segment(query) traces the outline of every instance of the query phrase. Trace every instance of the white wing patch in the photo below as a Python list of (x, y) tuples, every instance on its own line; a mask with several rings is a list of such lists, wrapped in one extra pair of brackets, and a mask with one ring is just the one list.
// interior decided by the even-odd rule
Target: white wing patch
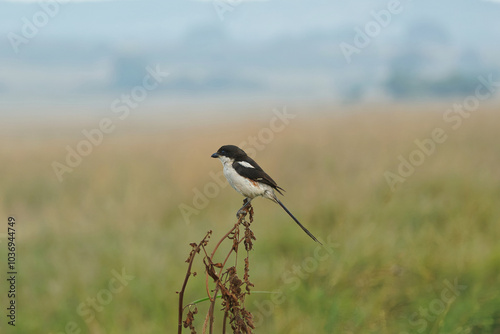
[(244, 161), (238, 161), (238, 165), (239, 164), (244, 167), (247, 168), (256, 168), (249, 163)]

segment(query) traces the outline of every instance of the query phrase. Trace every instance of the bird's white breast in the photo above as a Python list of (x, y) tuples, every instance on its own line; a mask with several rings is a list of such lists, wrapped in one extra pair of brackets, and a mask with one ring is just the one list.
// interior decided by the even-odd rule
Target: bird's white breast
[(223, 172), (230, 184), (234, 189), (245, 197), (254, 198), (258, 196), (262, 196), (268, 191), (272, 192), (273, 190), (269, 185), (263, 184), (259, 182), (253, 181), (238, 174), (232, 166), (232, 161), (223, 161)]

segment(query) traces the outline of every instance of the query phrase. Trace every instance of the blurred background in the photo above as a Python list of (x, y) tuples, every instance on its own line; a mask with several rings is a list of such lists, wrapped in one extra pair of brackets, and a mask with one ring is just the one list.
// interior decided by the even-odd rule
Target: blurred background
[[(153, 94), (158, 103), (212, 99), (287, 99), (311, 101), (350, 102), (443, 98), (471, 93), (480, 74), (497, 73), (500, 65), (499, 46), (495, 42), (500, 28), (498, 3), (491, 1), (398, 1), (394, 12), (379, 29), (368, 23), (375, 20), (374, 12), (387, 11), (389, 1), (353, 1), (346, 3), (323, 1), (66, 1), (55, 2), (2, 1), (0, 30), (3, 36), (0, 47), (2, 100), (10, 106), (27, 105), (35, 103), (82, 105), (94, 107), (108, 107), (105, 101), (142, 81), (146, 66), (158, 64), (171, 76)], [(363, 32), (368, 24), (368, 41), (356, 45), (354, 41), (359, 29)], [(348, 49), (347, 43), (359, 50)]]
[[(185, 274), (190, 242), (198, 242), (210, 228), (220, 238), (231, 226), (242, 199), (220, 178), (221, 164), (209, 157), (223, 144), (239, 144), (287, 191), (284, 203), (327, 247), (319, 249), (279, 208), (268, 201), (256, 200), (254, 229), (257, 239), (252, 256), (251, 278), (256, 290), (281, 292), (284, 298), (277, 301), (265, 293), (248, 296), (248, 309), (254, 313), (259, 333), (500, 333), (500, 206), (500, 146), (498, 142), (500, 93), (500, 1), (465, 0), (419, 1), (231, 0), (177, 1), (56, 1), (0, 0), (0, 169), (3, 176), (0, 191), (0, 257), (7, 267), (7, 217), (16, 216), (18, 270), (17, 321), (14, 329), (2, 313), (1, 332), (38, 333), (175, 333), (177, 321), (177, 294)], [(204, 297), (202, 266), (189, 285), (186, 302)], [(1, 309), (8, 307), (7, 285), (2, 268)], [(200, 329), (206, 306), (200, 304), (196, 324)]]

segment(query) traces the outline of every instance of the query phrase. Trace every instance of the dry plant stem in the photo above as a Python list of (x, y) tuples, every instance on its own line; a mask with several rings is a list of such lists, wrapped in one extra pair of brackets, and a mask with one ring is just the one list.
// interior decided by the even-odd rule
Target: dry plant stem
[[(214, 314), (215, 304), (219, 287), (218, 283), (214, 291), (214, 297), (210, 307), (209, 314), (210, 312), (210, 334), (213, 333)], [(218, 277), (219, 277), (219, 281), (221, 278), (222, 272), (226, 263), (234, 249), (234, 246), (233, 246), (226, 257), (226, 258), (220, 269)], [(239, 232), (239, 225), (241, 220), (240, 219), (236, 225), (235, 225), (231, 231), (235, 232), (236, 235), (238, 230)], [(226, 239), (232, 233), (227, 233), (217, 246), (217, 247), (221, 244), (222, 240)], [(215, 254), (216, 249), (215, 248), (210, 259), (212, 261)], [(237, 249), (236, 251), (236, 257), (237, 255)]]
[[(191, 304), (183, 306), (184, 295), (189, 277), (196, 274), (191, 272), (195, 256), (203, 249), (204, 255), (203, 262), (205, 266), (206, 276), (206, 287), (208, 298), (210, 302), (209, 309), (203, 324), (203, 334), (209, 333), (213, 334), (214, 328), (214, 318), (217, 296), (221, 294), (224, 315), (222, 326), (222, 333), (226, 334), (228, 323), (231, 329), (237, 332), (251, 333), (254, 327), (251, 313), (244, 308), (245, 296), (250, 293), (250, 287), (254, 286), (249, 280), (249, 251), (252, 247), (252, 240), (256, 240), (249, 227), (253, 220), (253, 209), (249, 202), (244, 201), (244, 206), (238, 213), (238, 221), (218, 242), (209, 257), (206, 247), (212, 231), (209, 231), (199, 244), (194, 243), (190, 244), (192, 248), (187, 260), (189, 264), (182, 288), (179, 294), (179, 322), (178, 333), (182, 334), (182, 324), (186, 328), (190, 327), (191, 333), (197, 333), (194, 324), (194, 316), (198, 311), (195, 306), (194, 310), (189, 309), (186, 320), (182, 322), (183, 310)], [(239, 246), (244, 241), (246, 253), (243, 281), (238, 277), (237, 270)], [(214, 258), (222, 243), (226, 239), (232, 240), (232, 245), (222, 263), (214, 263)], [(234, 265), (226, 269), (225, 267), (233, 253), (235, 254)], [(213, 280), (215, 287), (211, 296), (208, 280), (209, 275)], [(243, 235), (240, 239), (240, 224), (244, 229)], [(242, 290), (242, 285), (246, 285), (246, 291)], [(247, 214), (251, 220), (246, 221)]]
[[(233, 251), (235, 252), (235, 268), (237, 264), (238, 252), (238, 246), (241, 241), (236, 242), (236, 248), (234, 243), (233, 241), (233, 246), (226, 257), (219, 272), (219, 277), (221, 277), (224, 267)], [(226, 310), (224, 314), (223, 325), (223, 329), (224, 329), (223, 333), (225, 333), (225, 331), (227, 316), (228, 312)], [(235, 228), (235, 234), (233, 238), (239, 238), (239, 229), (239, 225), (236, 230)], [(243, 216), (239, 218), (238, 225), (240, 224), (244, 216)], [(214, 300), (213, 304), (215, 308), (216, 292), (214, 296)], [(212, 315), (211, 322), (211, 328), (214, 320)], [(224, 282), (225, 286), (226, 282)]]
[[(219, 242), (217, 246), (212, 253), (210, 260), (212, 261), (216, 251), (219, 246), (223, 240), (230, 236), (234, 230), (233, 242), (233, 246), (229, 252), (219, 272), (219, 279), (220, 279), (224, 268), (226, 263), (233, 251), (236, 253), (235, 260), (235, 265), (236, 265), (238, 254), (238, 246), (241, 241), (239, 241), (239, 227), (242, 223), (245, 217), (248, 212), (249, 208), (245, 208), (246, 213), (242, 214), (239, 216), (237, 224), (232, 228), (230, 232), (225, 235)], [(210, 333), (212, 333), (213, 326), (214, 320), (214, 315), (215, 303), (218, 290), (218, 286), (217, 286), (214, 293), (214, 297), (210, 309)], [(224, 322), (226, 318), (227, 312), (226, 310)], [(238, 240), (235, 244), (234, 239)], [(224, 325), (225, 327), (225, 322)]]
[(214, 315), (215, 303), (216, 296), (218, 292), (218, 285), (215, 289), (214, 294), (214, 302), (211, 303), (209, 310), (209, 321), (210, 325), (209, 329), (209, 333), (212, 334), (213, 332)]
[[(187, 285), (188, 280), (191, 274), (191, 268), (193, 263), (194, 257), (195, 256), (192, 256), (189, 264), (185, 279), (181, 290), (179, 293), (179, 304), (178, 329), (178, 333), (180, 334), (182, 333), (182, 329), (183, 309), (184, 311), (183, 305), (183, 301), (185, 289)], [(199, 249), (199, 246), (196, 248)]]
[[(221, 267), (218, 276), (220, 280), (225, 265), (234, 250), (236, 254), (236, 262), (237, 260), (238, 246), (240, 242), (245, 238), (239, 239), (239, 226), (243, 223), (244, 219), (251, 209), (250, 205), (244, 208), (244, 213), (239, 215), (238, 221), (229, 232), (224, 235), (219, 241), (212, 252), (210, 258), (210, 263), (212, 263), (214, 257), (216, 252), (220, 246), (223, 241), (231, 236), (231, 233), (235, 235), (230, 239), (233, 239), (233, 246), (226, 257)], [(208, 271), (206, 274), (206, 288), (208, 296), (211, 302), (209, 309), (208, 315), (205, 319), (203, 327), (203, 331), (206, 332), (207, 322), (208, 320), (209, 324), (209, 334), (213, 333), (214, 314), (215, 306), (215, 302), (217, 298), (217, 294), (219, 290), (219, 286), (217, 283), (214, 290), (214, 294), (212, 299), (208, 283)], [(224, 322), (223, 326), (225, 327), (225, 323), (227, 318), (227, 310), (225, 313)], [(235, 243), (234, 240), (238, 240)]]
[(223, 325), (222, 334), (225, 334), (226, 332), (226, 326), (228, 313), (227, 310), (224, 314)]
[[(230, 231), (218, 242), (216, 246), (212, 252), (210, 259), (212, 261), (215, 254), (220, 245), (234, 230), (238, 228), (240, 221), (238, 221)], [(215, 294), (213, 299), (212, 299), (209, 288), (208, 281), (209, 276), (207, 271), (206, 276), (206, 286), (207, 294), (211, 302), (215, 302), (216, 297)], [(206, 257), (208, 257), (208, 255), (204, 249)], [(229, 253), (228, 255), (228, 256), (232, 253)], [(220, 272), (219, 275), (220, 277)]]
[[(209, 316), (214, 313), (213, 312), (215, 306), (215, 302), (219, 288), (218, 284), (214, 290), (214, 295), (213, 300), (209, 292), (208, 281), (208, 273), (206, 276), (206, 285), (207, 293), (211, 302), (210, 308), (205, 319), (203, 330), (203, 333), (206, 333), (206, 327), (208, 323), (209, 319)], [(232, 248), (226, 257), (219, 272), (219, 277), (221, 277), (224, 267), (233, 251), (233, 249)], [(244, 239), (243, 237), (238, 243), (241, 243)], [(211, 319), (211, 327), (212, 329), (213, 319)], [(225, 320), (227, 316), (227, 314), (226, 313), (225, 316)], [(212, 258), (214, 254), (212, 252)], [(208, 257), (208, 254), (205, 255)], [(225, 327), (225, 322), (224, 325)]]
[[(222, 242), (232, 233), (238, 228), (246, 214), (240, 216), (237, 223), (234, 226), (228, 233), (221, 238), (215, 247), (211, 254), (210, 259), (211, 260), (213, 260), (215, 254)], [(212, 298), (210, 292), (208, 281), (209, 276), (207, 272), (206, 277), (206, 287), (207, 295), (212, 303), (215, 299), (215, 295), (213, 299)], [(227, 256), (226, 259), (223, 264), (223, 268), (233, 250), (232, 248), (230, 252)], [(205, 250), (204, 248), (203, 248), (207, 257), (208, 257), (208, 255)], [(221, 268), (219, 275), (219, 277), (222, 272)], [(248, 208), (247, 211), (248, 213)]]
[(194, 260), (196, 254), (200, 252), (200, 250), (205, 244), (212, 231), (210, 230), (196, 247), (197, 248), (193, 248), (190, 254), (188, 269), (180, 292), (179, 293), (179, 298), (178, 313), (179, 311), (178, 320), (178, 334), (182, 334), (182, 324), (183, 312), (185, 307), (183, 307), (183, 301), (184, 295), (188, 280), (191, 275), (191, 270)]
[[(206, 333), (206, 329), (209, 322), (210, 322), (209, 334), (213, 332), (213, 316), (217, 295), (219, 288), (217, 284), (214, 290), (214, 294), (213, 299), (210, 293), (209, 285), (208, 281), (209, 275), (207, 270), (206, 275), (206, 286), (207, 294), (211, 303), (210, 304), (209, 310), (205, 319), (203, 327), (203, 333)], [(209, 258), (211, 263), (218, 248), (225, 239), (239, 227), (239, 221), (217, 244), (212, 253), (210, 257), (208, 255), (205, 248), (203, 248), (206, 258)], [(233, 250), (232, 248), (224, 262), (219, 273), (219, 278), (221, 275), (224, 267), (229, 257)]]
[(205, 318), (204, 325), (202, 330), (202, 334), (206, 334), (206, 326), (208, 323), (209, 318), (210, 314), (208, 311)]

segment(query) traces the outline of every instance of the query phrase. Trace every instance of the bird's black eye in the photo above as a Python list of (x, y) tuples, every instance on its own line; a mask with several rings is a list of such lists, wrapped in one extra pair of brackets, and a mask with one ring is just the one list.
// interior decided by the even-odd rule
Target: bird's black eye
[(226, 153), (225, 150), (221, 150), (220, 153)]

